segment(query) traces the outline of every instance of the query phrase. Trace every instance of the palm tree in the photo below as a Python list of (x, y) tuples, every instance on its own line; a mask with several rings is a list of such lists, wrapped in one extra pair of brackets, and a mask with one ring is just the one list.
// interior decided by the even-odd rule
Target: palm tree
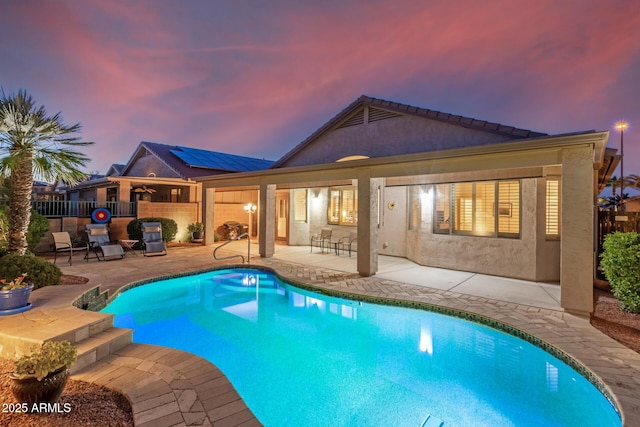
[(612, 196), (610, 199), (614, 202), (613, 204), (614, 210), (617, 210), (615, 201), (617, 200), (617, 190), (620, 186), (620, 181), (614, 174), (608, 181), (606, 185), (606, 187), (608, 187), (612, 188)]
[(69, 147), (89, 145), (93, 142), (84, 142), (69, 135), (80, 130), (80, 124), (68, 126), (62, 123), (60, 113), (50, 117), (43, 107), (35, 107), (35, 101), (22, 89), (16, 94), (7, 96), (3, 90), (0, 95), (0, 176), (9, 178), (10, 189), (9, 202), (9, 233), (8, 252), (25, 253), (27, 247), (26, 234), (30, 219), (32, 190), (34, 176), (47, 182), (59, 178), (70, 184), (76, 184), (86, 176), (79, 170), (89, 159), (83, 154)]
[(625, 185), (637, 190), (640, 190), (640, 176), (638, 175), (632, 174), (625, 177)]

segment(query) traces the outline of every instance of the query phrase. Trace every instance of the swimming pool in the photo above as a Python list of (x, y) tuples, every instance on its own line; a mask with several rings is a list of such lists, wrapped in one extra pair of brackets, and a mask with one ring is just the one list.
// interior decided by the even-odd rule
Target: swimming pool
[(134, 341), (182, 349), (208, 359), (222, 370), (263, 425), (355, 426), (420, 426), (427, 416), (444, 421), (444, 426), (621, 426), (620, 418), (611, 404), (592, 384), (563, 362), (530, 343), (495, 329), (460, 319), (422, 310), (387, 306), (325, 296), (290, 286), (268, 272), (248, 269), (228, 269), (160, 281), (130, 289), (120, 295), (102, 311), (116, 314), (115, 325), (134, 329)]

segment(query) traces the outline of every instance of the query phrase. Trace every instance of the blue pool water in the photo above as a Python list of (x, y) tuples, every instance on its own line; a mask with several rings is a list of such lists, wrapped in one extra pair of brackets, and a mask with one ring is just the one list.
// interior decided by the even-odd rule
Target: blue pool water
[(115, 326), (134, 329), (134, 341), (181, 349), (208, 359), (222, 370), (257, 417), (266, 426), (420, 426), (428, 416), (444, 421), (444, 426), (621, 426), (621, 420), (611, 404), (593, 385), (562, 361), (523, 340), (479, 324), (427, 311), (379, 305), (325, 296), (296, 288), (263, 271), (233, 269), (161, 281), (130, 289), (119, 296), (102, 311), (115, 314)]

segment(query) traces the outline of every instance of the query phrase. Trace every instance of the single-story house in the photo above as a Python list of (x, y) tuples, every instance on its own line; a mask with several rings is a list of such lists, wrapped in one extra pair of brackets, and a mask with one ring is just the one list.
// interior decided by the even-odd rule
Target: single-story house
[[(614, 150), (605, 148), (610, 133), (591, 131), (552, 135), (368, 97), (362, 95), (267, 169), (194, 177), (202, 185), (203, 215), (206, 230), (215, 230), (231, 211), (246, 218), (242, 208), (248, 202), (258, 204), (256, 225), (261, 257), (271, 257), (277, 250), (276, 242), (289, 245), (309, 245), (311, 236), (328, 227), (332, 229), (332, 241), (357, 231), (357, 271), (362, 277), (377, 273), (379, 254), (404, 257), (422, 265), (545, 282), (560, 282), (561, 304), (567, 311), (585, 315), (593, 310), (594, 234), (597, 195), (604, 186), (619, 159)], [(214, 243), (214, 233), (205, 232), (205, 243)]]
[(84, 221), (73, 221), (67, 218), (68, 226), (63, 225), (51, 229), (83, 230), (84, 222), (90, 221), (89, 216), (91, 209), (96, 206), (109, 208), (113, 216), (112, 238), (127, 238), (126, 225), (132, 218), (155, 217), (165, 217), (174, 219), (178, 225), (177, 240), (186, 240), (189, 235), (187, 228), (188, 224), (202, 221), (201, 183), (194, 180), (199, 177), (238, 172), (251, 172), (268, 168), (273, 161), (194, 148), (143, 141), (138, 146), (125, 165), (114, 164), (109, 169), (106, 175), (94, 176), (76, 185), (62, 189), (65, 201), (80, 206), (75, 209), (80, 217), (85, 217)]

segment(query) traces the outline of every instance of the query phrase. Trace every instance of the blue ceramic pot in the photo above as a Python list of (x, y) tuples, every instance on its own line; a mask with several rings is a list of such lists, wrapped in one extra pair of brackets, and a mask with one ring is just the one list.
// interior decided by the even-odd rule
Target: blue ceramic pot
[(34, 285), (30, 283), (28, 287), (12, 290), (0, 291), (0, 311), (6, 311), (18, 309), (27, 306), (31, 291), (32, 292)]

